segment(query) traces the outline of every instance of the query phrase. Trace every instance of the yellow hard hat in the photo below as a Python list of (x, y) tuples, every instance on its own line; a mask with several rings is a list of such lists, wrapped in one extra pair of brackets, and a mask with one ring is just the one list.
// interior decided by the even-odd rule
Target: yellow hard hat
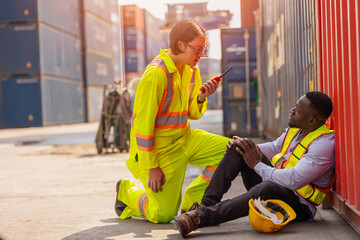
[(280, 200), (270, 199), (265, 201), (250, 199), (249, 204), (249, 220), (252, 226), (257, 230), (261, 232), (274, 232), (278, 230), (294, 219), (296, 218), (296, 214), (290, 206), (284, 202)]

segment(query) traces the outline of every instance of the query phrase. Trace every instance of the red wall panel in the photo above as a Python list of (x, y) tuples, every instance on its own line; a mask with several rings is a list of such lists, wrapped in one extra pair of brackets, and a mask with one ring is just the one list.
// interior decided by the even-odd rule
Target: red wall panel
[(331, 120), (331, 126), (335, 129), (336, 149), (336, 183), (335, 190), (338, 195), (358, 211), (360, 211), (360, 159), (359, 155), (360, 143), (360, 107), (359, 103), (360, 99), (359, 95), (360, 91), (360, 60), (359, 12), (359, 2), (354, 0), (336, 0), (332, 1), (324, 0), (319, 0), (317, 3), (318, 8), (319, 50), (319, 85), (320, 90), (330, 95), (334, 103), (334, 110)]

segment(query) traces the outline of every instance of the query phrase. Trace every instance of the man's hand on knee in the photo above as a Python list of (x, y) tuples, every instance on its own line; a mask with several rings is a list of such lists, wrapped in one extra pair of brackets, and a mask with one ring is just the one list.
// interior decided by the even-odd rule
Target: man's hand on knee
[(257, 145), (256, 145), (250, 140), (246, 138), (242, 139), (240, 138), (235, 141), (239, 147), (236, 147), (236, 151), (240, 153), (240, 154), (243, 158), (246, 164), (252, 169), (254, 169), (254, 168), (259, 161), (260, 163), (262, 156), (262, 154), (260, 150)]

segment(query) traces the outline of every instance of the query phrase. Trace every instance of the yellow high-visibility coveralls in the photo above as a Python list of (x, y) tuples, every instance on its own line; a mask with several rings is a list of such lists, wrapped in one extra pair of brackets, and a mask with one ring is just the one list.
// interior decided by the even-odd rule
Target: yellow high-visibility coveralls
[[(119, 189), (118, 199), (127, 205), (120, 216), (121, 220), (132, 216), (143, 217), (154, 223), (165, 223), (170, 221), (177, 215), (181, 200), (181, 192), (187, 164), (202, 167), (206, 167), (200, 176), (191, 183), (185, 191), (181, 209), (187, 211), (195, 201), (200, 202), (205, 190), (209, 183), (213, 173), (222, 158), (229, 139), (224, 137), (209, 133), (202, 130), (190, 129), (189, 119), (200, 119), (206, 110), (206, 102), (198, 104), (197, 99), (202, 83), (198, 67), (185, 66), (181, 77), (175, 65), (166, 50), (161, 50), (159, 55), (148, 65), (138, 86), (134, 104), (134, 117), (131, 132), (130, 158), (125, 163), (136, 179), (140, 179), (145, 189), (138, 188), (135, 184), (128, 179), (122, 179)], [(165, 177), (165, 183), (162, 187), (162, 191), (155, 193), (148, 186), (149, 169), (161, 167)]]

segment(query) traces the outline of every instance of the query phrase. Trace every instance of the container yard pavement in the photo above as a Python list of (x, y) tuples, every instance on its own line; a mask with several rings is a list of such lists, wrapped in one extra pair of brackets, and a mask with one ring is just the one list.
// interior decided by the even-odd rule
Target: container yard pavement
[[(98, 125), (97, 123), (87, 123), (35, 128), (11, 129), (0, 130), (0, 149), (1, 153), (0, 164), (0, 239), (7, 240), (50, 240), (62, 239), (66, 240), (81, 239), (182, 239), (173, 222), (166, 224), (153, 224), (141, 219), (132, 219), (122, 220), (118, 219), (114, 211), (115, 191), (115, 184), (119, 178), (133, 178), (125, 165), (129, 153), (110, 153), (98, 155), (93, 141)], [(190, 239), (320, 239), (328, 240), (333, 239), (360, 239), (359, 235), (333, 210), (325, 210), (318, 208), (319, 210), (314, 222), (291, 223), (278, 232), (270, 234), (257, 233), (251, 226), (247, 217), (228, 222), (214, 227), (202, 228), (189, 236)], [(234, 197), (245, 190), (239, 176), (224, 198)], [(201, 169), (189, 167), (185, 177), (185, 187), (200, 173)], [(220, 130), (219, 123), (213, 122), (213, 127), (208, 121), (205, 125), (216, 131)]]

